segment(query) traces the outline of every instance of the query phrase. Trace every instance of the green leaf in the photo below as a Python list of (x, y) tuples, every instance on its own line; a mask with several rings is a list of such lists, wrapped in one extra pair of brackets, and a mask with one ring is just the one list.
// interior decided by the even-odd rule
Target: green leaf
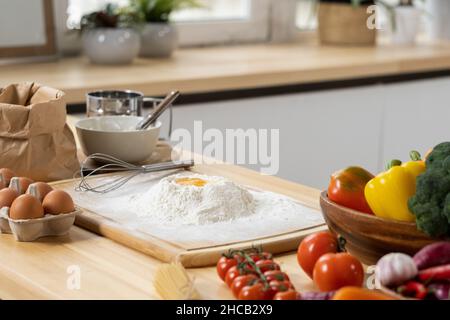
[(130, 6), (141, 12), (141, 14), (145, 16), (145, 20), (148, 22), (168, 22), (172, 12), (188, 8), (194, 8), (203, 7), (202, 3), (197, 0), (130, 0)]

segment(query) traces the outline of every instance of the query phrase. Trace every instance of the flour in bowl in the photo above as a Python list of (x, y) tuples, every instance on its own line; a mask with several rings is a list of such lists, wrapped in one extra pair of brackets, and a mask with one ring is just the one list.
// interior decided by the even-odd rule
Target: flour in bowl
[(158, 223), (166, 224), (193, 225), (202, 225), (228, 221), (254, 214), (255, 210), (255, 202), (251, 193), (247, 190), (241, 187), (229, 180), (222, 177), (193, 174), (187, 176), (184, 174), (178, 174), (164, 178), (146, 192), (131, 199), (131, 206), (138, 216), (143, 218), (152, 220)]

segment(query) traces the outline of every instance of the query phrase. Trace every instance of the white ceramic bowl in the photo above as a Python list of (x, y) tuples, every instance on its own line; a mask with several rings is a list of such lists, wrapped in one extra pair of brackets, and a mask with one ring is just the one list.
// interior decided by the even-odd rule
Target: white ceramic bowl
[(85, 54), (88, 56), (92, 63), (103, 64), (127, 64), (132, 63), (133, 59), (138, 55), (140, 48), (140, 35), (136, 30), (129, 28), (98, 28), (84, 31), (82, 35), (82, 41)]
[(100, 117), (93, 117), (80, 120), (76, 123), (76, 130), (83, 151), (87, 156), (96, 153), (103, 153), (131, 163), (140, 163), (148, 159), (155, 149), (159, 136), (161, 124), (159, 121), (154, 125), (145, 130), (135, 130), (135, 125), (143, 118), (135, 116), (104, 116)]

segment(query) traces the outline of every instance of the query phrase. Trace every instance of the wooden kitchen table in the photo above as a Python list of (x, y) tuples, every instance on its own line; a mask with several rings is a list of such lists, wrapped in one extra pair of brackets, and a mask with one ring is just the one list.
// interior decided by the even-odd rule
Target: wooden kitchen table
[[(123, 246), (108, 239), (74, 226), (66, 237), (44, 238), (34, 242), (17, 242), (10, 234), (0, 234), (0, 299), (159, 299), (152, 283), (156, 268), (161, 264), (158, 260)], [(319, 209), (319, 190), (297, 184), (272, 176), (264, 176), (254, 171), (233, 165), (218, 164), (214, 165), (203, 165), (202, 172), (222, 175), (238, 182), (294, 197), (311, 206)], [(196, 287), (204, 299), (232, 299), (231, 291), (219, 280), (214, 267), (207, 268), (188, 269), (189, 274), (195, 278)], [(312, 282), (297, 265), (295, 252), (281, 256), (277, 256), (276, 260), (289, 275), (297, 289), (301, 291), (314, 289)]]

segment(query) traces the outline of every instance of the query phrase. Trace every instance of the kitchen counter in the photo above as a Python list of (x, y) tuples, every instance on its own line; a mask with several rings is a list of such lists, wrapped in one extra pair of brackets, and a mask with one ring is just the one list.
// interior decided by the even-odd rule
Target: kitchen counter
[(319, 46), (315, 44), (265, 44), (223, 47), (180, 49), (171, 59), (138, 59), (130, 66), (110, 66), (92, 65), (83, 57), (65, 58), (56, 62), (29, 64), (0, 66), (0, 87), (10, 83), (26, 81), (36, 81), (62, 90), (67, 93), (67, 102), (73, 104), (84, 103), (86, 92), (98, 89), (131, 89), (141, 91), (148, 95), (162, 95), (175, 88), (184, 93), (198, 93), (245, 89), (357, 79), (372, 77), (391, 76), (447, 70), (450, 70), (450, 43), (422, 43), (412, 47), (398, 47), (382, 44), (375, 47), (339, 47)]
[[(152, 280), (156, 269), (162, 262), (116, 243), (108, 239), (74, 226), (66, 237), (44, 238), (35, 242), (17, 242), (10, 234), (0, 234), (0, 299), (160, 299), (153, 287)], [(202, 171), (227, 177), (239, 183), (270, 191), (283, 193), (319, 210), (319, 190), (297, 184), (272, 176), (261, 175), (257, 172), (242, 167), (226, 164), (217, 164), (213, 165), (203, 165)], [(196, 287), (204, 299), (233, 299), (231, 292), (219, 279), (213, 266), (207, 268), (188, 269), (189, 274), (195, 278)], [(275, 257), (280, 264), (283, 270), (287, 271), (297, 289), (302, 290), (314, 290), (312, 282), (298, 266), (295, 253)], [(70, 289), (76, 279), (76, 274), (79, 269), (80, 289)], [(68, 122), (72, 128), (77, 118), (69, 115)]]
[[(43, 238), (36, 242), (17, 242), (12, 235), (0, 234), (0, 299), (159, 299), (152, 285), (152, 280), (156, 269), (162, 262), (116, 243), (110, 240), (74, 226), (68, 236), (56, 238)], [(296, 198), (311, 206), (318, 208), (319, 191), (271, 176), (263, 176), (256, 172), (244, 168), (231, 165), (206, 165), (211, 173), (226, 176), (238, 182), (264, 189), (282, 193)], [(206, 268), (188, 269), (189, 274), (195, 278), (196, 287), (204, 299), (232, 299), (231, 291), (219, 279), (213, 266)], [(294, 253), (276, 257), (276, 260), (289, 275), (298, 290), (314, 290), (313, 284), (297, 264), (296, 255)], [(73, 289), (77, 279), (79, 273), (80, 289)]]

